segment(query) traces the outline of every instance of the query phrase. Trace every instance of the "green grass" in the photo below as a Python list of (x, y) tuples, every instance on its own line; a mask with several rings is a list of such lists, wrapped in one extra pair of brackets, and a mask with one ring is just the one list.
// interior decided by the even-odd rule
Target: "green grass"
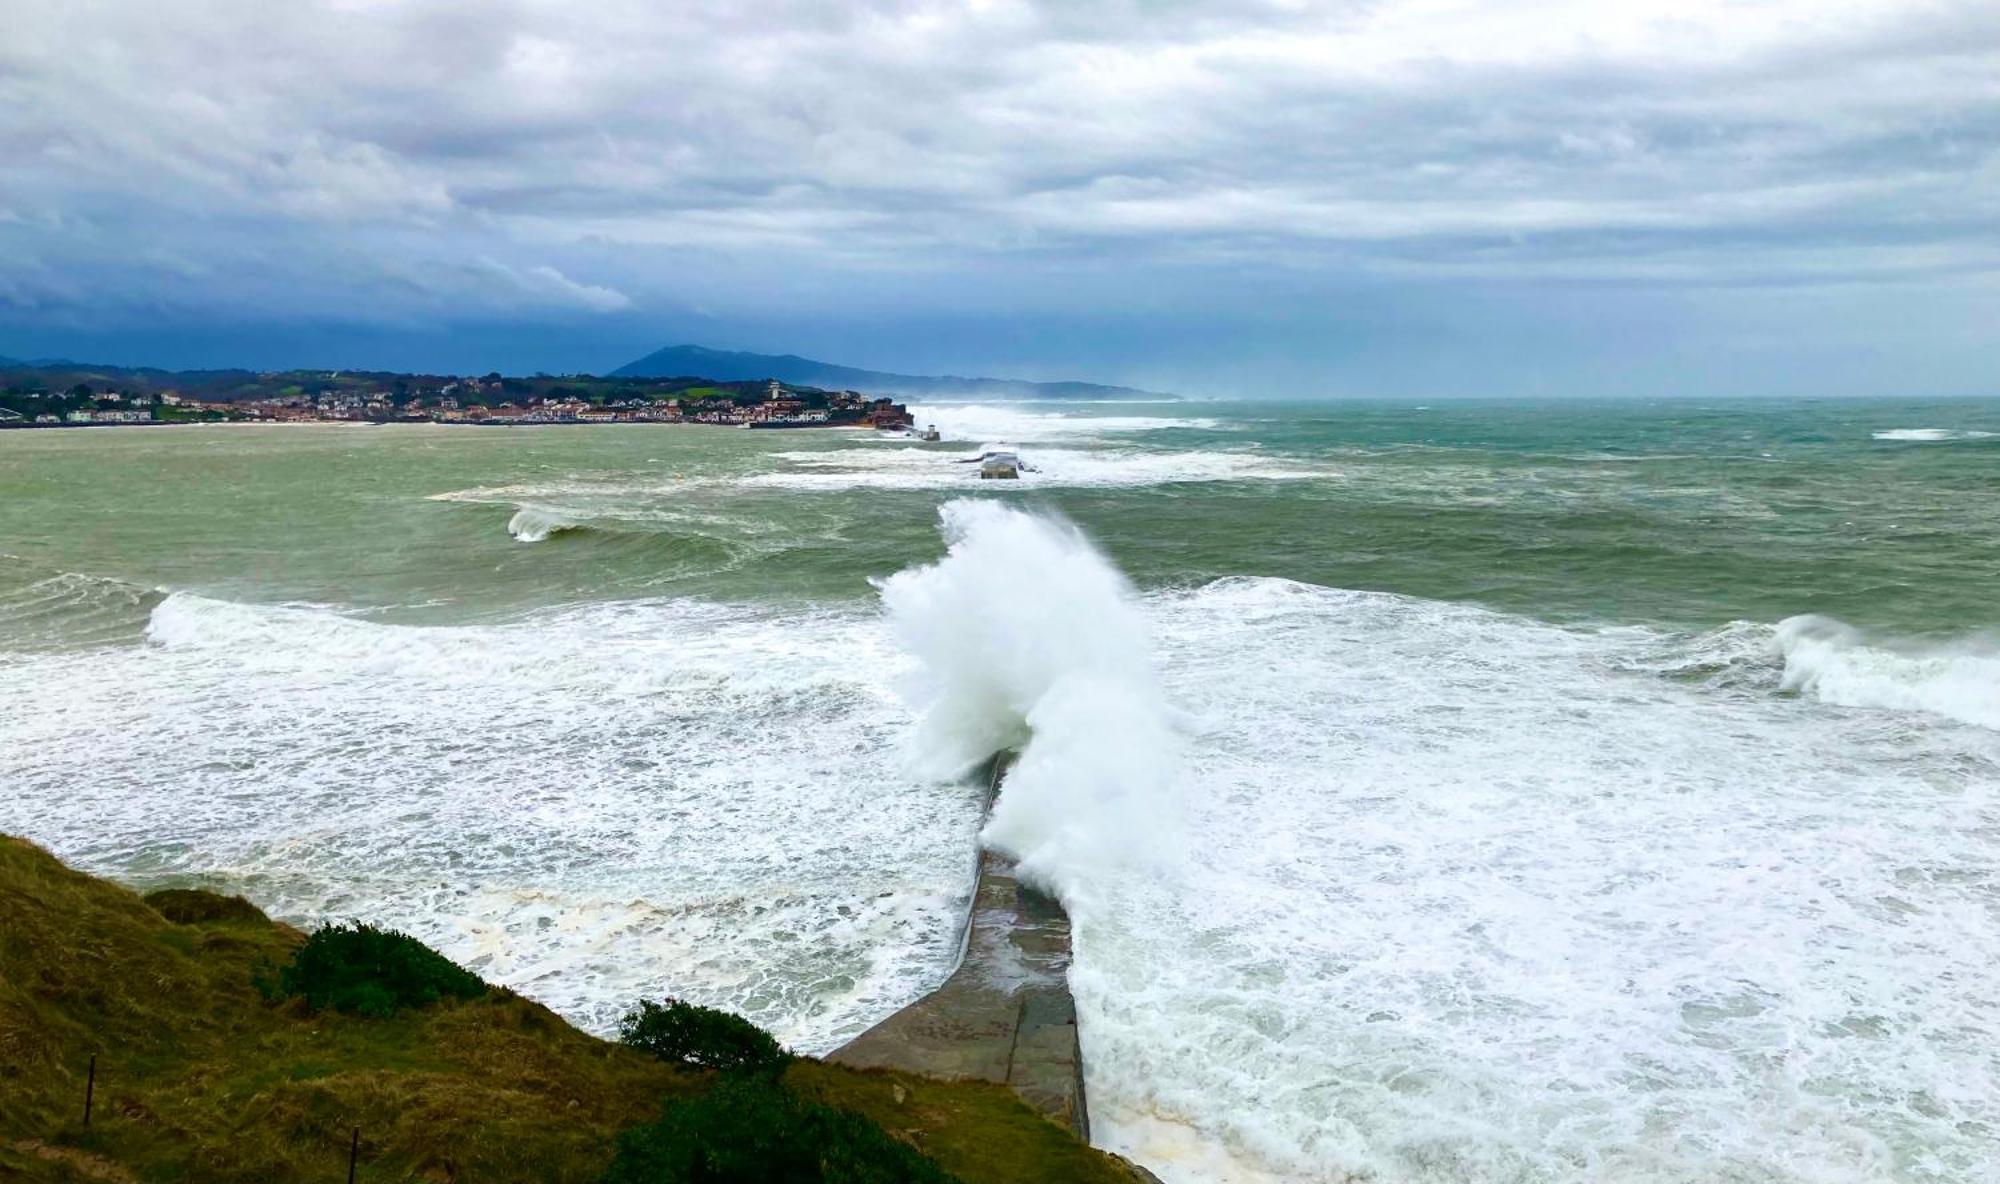
[(1020, 1102), (1005, 1085), (973, 1081), (946, 1082), (890, 1070), (858, 1070), (802, 1058), (789, 1067), (784, 1081), (798, 1096), (862, 1115), (907, 1142), (967, 1184), (1039, 1184), (1050, 1181), (1073, 1181), (1085, 1184), (1131, 1184), (1142, 1179), (1126, 1161), (1088, 1147)]
[(735, 1073), (701, 1095), (668, 1102), (657, 1121), (624, 1132), (603, 1184), (956, 1184), (957, 1180), (928, 1158), (863, 1116), (800, 1097), (766, 1075)]
[(142, 900), (169, 921), (179, 925), (207, 922), (241, 922), (256, 926), (269, 926), (269, 920), (261, 910), (242, 896), (224, 896), (208, 891), (185, 889), (165, 889), (146, 894)]
[[(145, 899), (117, 885), (74, 872), (31, 843), (0, 835), (0, 1181), (199, 1181), (225, 1184), (344, 1181), (351, 1131), (361, 1129), (360, 1181), (596, 1183), (610, 1167), (620, 1133), (659, 1120), (668, 1102), (705, 1094), (719, 1079), (580, 1032), (542, 1006), (498, 988), (469, 1001), (449, 998), (380, 1019), (267, 1000), (256, 984), (289, 964), (305, 937), (233, 898), (183, 891)], [(1090, 1150), (997, 1086), (858, 1071), (799, 1058), (781, 1078), (797, 1099), (862, 1115), (968, 1184), (1078, 1181), (1129, 1184), (1135, 1178), (1121, 1160)], [(95, 1112), (89, 1129), (81, 1125), (86, 1066), (98, 1055)]]
[[(99, 1155), (143, 1180), (292, 1181), (344, 1179), (349, 1133), (359, 1126), (370, 1180), (464, 1179), (594, 1181), (609, 1162), (608, 1145), (619, 1129), (654, 1116), (663, 1095), (700, 1089), (701, 1080), (577, 1031), (544, 1008), (503, 991), (478, 1002), (448, 1002), (383, 1020), (308, 1011), (301, 1003), (269, 1004), (254, 982), (289, 961), (301, 935), (213, 900), (221, 919), (177, 925), (129, 891), (71, 871), (29, 843), (0, 837), (0, 1047), (0, 1147), (32, 1142)], [(86, 1066), (98, 1055), (96, 1114), (88, 1131), (81, 1126)], [(34, 1155), (50, 1172), (75, 1170)]]

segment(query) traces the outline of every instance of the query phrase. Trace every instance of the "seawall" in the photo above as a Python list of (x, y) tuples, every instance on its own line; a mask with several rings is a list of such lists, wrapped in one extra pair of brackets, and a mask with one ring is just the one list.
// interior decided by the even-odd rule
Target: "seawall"
[[(895, 1013), (833, 1053), (829, 1059), (850, 1066), (893, 1068), (951, 1080), (983, 1080), (1009, 1085), (1028, 1105), (1089, 1141), (1089, 1128), (1075, 1007), (1066, 980), (1071, 958), (1070, 921), (1058, 901), (1018, 881), (1013, 861), (987, 850), (981, 853), (959, 966), (936, 991)], [(986, 804), (989, 811), (1005, 771), (1005, 763), (997, 760), (987, 776)]]

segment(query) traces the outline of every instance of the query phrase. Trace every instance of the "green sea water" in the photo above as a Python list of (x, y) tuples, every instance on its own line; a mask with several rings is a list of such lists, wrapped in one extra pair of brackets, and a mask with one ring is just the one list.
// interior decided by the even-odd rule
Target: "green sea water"
[[(228, 598), (319, 603), (411, 621), (475, 620), (558, 602), (670, 595), (785, 601), (868, 598), (871, 580), (938, 552), (935, 506), (950, 496), (1001, 496), (1073, 518), (1144, 588), (1253, 575), (1475, 603), (1546, 619), (1703, 626), (1821, 612), (1858, 625), (1925, 637), (1993, 626), (2000, 615), (2000, 406), (1992, 401), (1687, 402), (1496, 402), (1015, 406), (972, 417), (974, 428), (1030, 428), (1023, 450), (1045, 470), (1003, 490), (949, 460), (980, 440), (967, 436), (935, 445), (855, 439), (847, 432), (763, 432), (642, 425), (499, 429), (337, 426), (34, 431), (0, 434), (0, 576), (17, 589), (63, 571)], [(562, 529), (536, 547), (522, 547), (507, 525), (521, 509)], [(934, 458), (933, 472), (870, 465), (890, 450)], [(865, 455), (832, 469), (813, 466), (814, 453)], [(1138, 416), (1151, 430), (1093, 431)]]
[[(977, 843), (1012, 851), (1069, 906), (1093, 1136), (1176, 1184), (1343, 1179), (1496, 1184), (1971, 1184), (1991, 1178), (2000, 1089), (2000, 401), (1708, 401), (1001, 404), (918, 407), (941, 443), (841, 430), (761, 431), (659, 425), (99, 428), (0, 432), (0, 824), (84, 868), (140, 886), (195, 883), (241, 893), (299, 925), (352, 916), (410, 931), (457, 960), (602, 1032), (636, 998), (669, 994), (744, 1013), (801, 1051), (826, 1052), (932, 987), (953, 967)], [(958, 767), (1004, 743), (1024, 750), (990, 823)], [(1004, 441), (1030, 466), (1019, 482), (980, 481), (974, 459)]]

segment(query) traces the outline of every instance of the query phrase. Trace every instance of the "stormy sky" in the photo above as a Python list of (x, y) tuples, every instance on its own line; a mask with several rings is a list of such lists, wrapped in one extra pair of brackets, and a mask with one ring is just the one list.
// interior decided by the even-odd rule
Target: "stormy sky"
[(886, 369), (1118, 381), (1194, 393), (1324, 395), (2000, 394), (2000, 5), (1988, 0), (1702, 0), (1518, 3), (1483, 0), (723, 3), (370, 0), (0, 0), (0, 355), (161, 364), (602, 371), (669, 342), (803, 354)]

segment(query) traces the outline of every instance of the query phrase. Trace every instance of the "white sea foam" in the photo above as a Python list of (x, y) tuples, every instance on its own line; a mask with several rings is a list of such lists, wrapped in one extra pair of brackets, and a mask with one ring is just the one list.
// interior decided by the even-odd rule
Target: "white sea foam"
[(1093, 414), (1051, 409), (1047, 405), (918, 403), (909, 407), (919, 426), (936, 425), (945, 439), (959, 443), (998, 438), (1024, 442), (1058, 442), (1180, 429), (1221, 430), (1223, 426), (1217, 419), (1199, 416)]
[(1943, 442), (1995, 438), (1999, 433), (1967, 429), (1954, 429), (1931, 427), (1881, 430), (1871, 432), (1871, 438), (1880, 441), (1921, 442)]
[[(1073, 906), (1077, 994), (1096, 1137), (1170, 1180), (1961, 1182), (1987, 1179), (2000, 1111), (2000, 928), (2000, 732), (1925, 706), (1838, 703), (1828, 679), (1786, 695), (1776, 630), (1750, 625), (1695, 640), (1644, 629), (1567, 629), (1461, 606), (1256, 578), (1134, 597), (1072, 531), (988, 505), (951, 511), (947, 559), (887, 582), (888, 610), (765, 611), (682, 599), (548, 610), (509, 625), (424, 629), (176, 594), (152, 609), (150, 642), (0, 662), (0, 700), (84, 706), (0, 714), (0, 831), (27, 834), (86, 866), (144, 883), (200, 874), (300, 920), (355, 915), (407, 928), (494, 977), (601, 1027), (635, 996), (670, 991), (747, 1013), (803, 1049), (826, 1049), (931, 986), (951, 961), (977, 818), (973, 795), (904, 759), (913, 734), (947, 767), (1012, 738), (1052, 758), (1008, 787), (1025, 816), (995, 820), (990, 840), (1027, 854)], [(1836, 644), (1833, 658), (1911, 652), (1863, 637)]]
[[(1908, 730), (1804, 712), (1771, 694), (1692, 684), (1647, 671), (1663, 649), (1693, 644), (1643, 629), (1572, 631), (1457, 606), (1258, 579), (1154, 596), (1138, 618), (1113, 573), (1066, 528), (985, 503), (946, 510), (947, 559), (884, 586), (892, 625), (929, 677), (920, 741), (952, 767), (1025, 736), (1024, 759), (1004, 789), (988, 841), (1029, 855), (1072, 908), (1077, 990), (1097, 1137), (1173, 1180), (1962, 1180), (1984, 1163), (1983, 1132), (2000, 1119), (2000, 1079), (1984, 1036), (1999, 1022), (2000, 944), (1986, 921), (2000, 869), (1992, 832), (1999, 742), (1984, 733), (1945, 733), (1911, 753)], [(1159, 852), (1157, 820), (1186, 796), (1192, 853), (1135, 863), (1131, 850)], [(1204, 728), (1182, 772), (1165, 702), (1187, 703)], [(1158, 635), (1164, 688), (1148, 655), (1147, 632)]]
[[(1022, 447), (985, 442), (969, 448), (918, 447), (902, 436), (891, 443), (871, 442), (833, 449), (797, 449), (771, 452), (767, 458), (783, 467), (736, 474), (673, 475), (657, 480), (634, 480), (628, 475), (602, 481), (568, 479), (468, 488), (429, 495), (428, 501), (509, 506), (574, 522), (602, 520), (640, 523), (657, 520), (696, 521), (682, 505), (690, 494), (748, 489), (824, 492), (845, 490), (936, 491), (976, 488), (990, 492), (1055, 487), (1123, 487), (1223, 481), (1283, 481), (1328, 479), (1337, 471), (1295, 458), (1270, 456), (1251, 449), (1166, 451), (1131, 448)], [(981, 482), (976, 462), (983, 452), (997, 446), (1016, 450), (1028, 467), (1017, 483)], [(1007, 439), (997, 434), (982, 441)]]
[(1194, 482), (1263, 480), (1272, 481), (1303, 480), (1329, 477), (1328, 469), (1248, 451), (1154, 451), (1058, 448), (1020, 449), (1020, 458), (1028, 467), (1016, 482), (981, 481), (975, 460), (993, 444), (962, 452), (911, 447), (782, 452), (773, 455), (789, 468), (746, 476), (737, 482), (742, 486), (800, 490), (875, 489), (886, 490), (945, 490), (976, 487), (987, 491), (1049, 487), (1128, 487)]
[(1972, 1180), (1986, 1171), (2000, 1100), (1991, 1036), (2000, 1021), (2000, 939), (1990, 922), (2000, 865), (1995, 835), (2000, 736), (1952, 723), (1836, 713), (1761, 691), (1719, 689), (1632, 670), (1670, 640), (1646, 630), (1573, 631), (1451, 605), (1257, 579), (1151, 598), (1167, 693), (1206, 723), (1184, 779), (1190, 830), (1199, 843), (1179, 885), (1107, 871), (1078, 923), (1075, 985), (1085, 1034), (1094, 1132), (1169, 1179), (1770, 1181)]
[(71, 859), (145, 884), (190, 874), (242, 892), (295, 921), (357, 916), (407, 929), (482, 972), (601, 1029), (641, 995), (677, 994), (746, 1013), (802, 1049), (824, 1050), (919, 992), (954, 956), (966, 858), (978, 821), (975, 800), (908, 779), (894, 754), (909, 717), (884, 682), (901, 662), (855, 614), (772, 616), (697, 602), (663, 601), (555, 610), (513, 626), (431, 628), (382, 625), (304, 606), (254, 606), (176, 593), (153, 610), (147, 645), (0, 665), (0, 693), (88, 707), (0, 717), (0, 830), (32, 835)]

